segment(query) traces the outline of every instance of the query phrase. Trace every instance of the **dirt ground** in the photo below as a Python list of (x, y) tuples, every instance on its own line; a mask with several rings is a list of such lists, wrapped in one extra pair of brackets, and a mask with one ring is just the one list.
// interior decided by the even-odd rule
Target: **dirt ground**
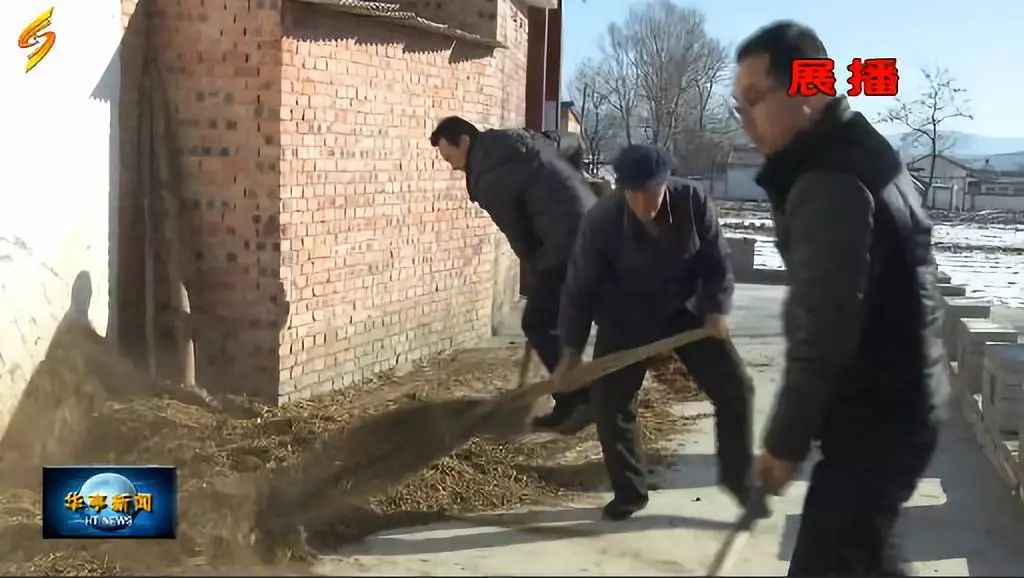
[[(450, 515), (503, 510), (568, 498), (574, 492), (593, 487), (604, 479), (593, 426), (573, 437), (533, 434), (510, 440), (473, 438), (454, 452), (392, 490), (357, 501), (346, 499), (344, 490), (325, 492), (314, 509), (323, 523), (305, 526), (297, 532), (264, 532), (265, 527), (285, 525), (279, 518), (267, 517), (268, 487), (287, 479), (297, 494), (310, 491), (302, 478), (293, 478), (296, 465), (304, 462), (305, 473), (322, 461), (324, 471), (350, 460), (350, 455), (333, 455), (325, 440), (344, 438), (355, 426), (424, 403), (487, 396), (514, 385), (522, 348), (518, 346), (463, 351), (427, 362), (405, 376), (385, 375), (346, 390), (277, 407), (263, 406), (245, 399), (214, 399), (156, 382), (121, 359), (91, 330), (62, 327), (30, 385), (0, 449), (0, 573), (23, 575), (76, 575), (300, 572), (312, 549), (328, 549), (382, 530), (437, 521)], [(40, 465), (88, 463), (178, 465), (179, 537), (173, 541), (42, 541), (38, 479)], [(641, 420), (651, 466), (658, 465), (658, 442), (684, 431), (687, 424), (667, 409), (673, 400), (687, 400), (698, 396), (674, 356), (658, 361), (640, 401)], [(533, 363), (532, 378), (544, 377), (539, 363)], [(345, 488), (360, 482), (348, 478), (339, 485)], [(386, 449), (388, 439), (370, 440)]]

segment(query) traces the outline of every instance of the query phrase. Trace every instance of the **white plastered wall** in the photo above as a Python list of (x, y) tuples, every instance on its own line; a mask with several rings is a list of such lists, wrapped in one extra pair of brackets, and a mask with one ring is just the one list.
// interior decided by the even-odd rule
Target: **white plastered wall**
[[(115, 266), (110, 259), (110, 246), (118, 178), (117, 107), (120, 78), (117, 48), (123, 33), (120, 0), (25, 0), (0, 3), (0, 104), (5, 113), (3, 137), (0, 218), (0, 436), (4, 432), (32, 374), (43, 356), (59, 321), (71, 308), (72, 284), (81, 310), (100, 334), (106, 334), (111, 300), (109, 279)], [(57, 39), (48, 55), (26, 74), (28, 50), (17, 47), (22, 30), (50, 7), (54, 7), (50, 29)]]

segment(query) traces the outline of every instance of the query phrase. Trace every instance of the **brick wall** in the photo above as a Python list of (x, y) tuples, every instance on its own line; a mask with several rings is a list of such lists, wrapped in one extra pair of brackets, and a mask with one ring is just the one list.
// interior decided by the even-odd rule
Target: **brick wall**
[[(497, 52), (497, 66), (503, 81), (501, 85), (501, 127), (525, 127), (526, 77), (526, 52), (528, 28), (525, 5), (518, 1), (502, 0), (497, 5), (497, 15), (496, 38), (510, 48)], [(493, 318), (496, 323), (501, 313), (519, 298), (519, 263), (503, 235), (495, 235), (495, 264), (496, 274), (493, 307)]]
[(281, 37), (279, 0), (149, 0), (148, 40), (157, 50), (172, 110), (189, 245), (187, 273), (193, 319), (199, 382), (215, 390), (275, 398), (278, 384), (278, 336), (287, 311), (280, 279), (280, 153)]
[(288, 399), (346, 385), (378, 372), (459, 347), (471, 346), (490, 333), (492, 310), (496, 302), (495, 279), (507, 284), (509, 275), (496, 275), (496, 268), (510, 265), (507, 250), (487, 216), (467, 199), (463, 174), (451, 171), (430, 146), (427, 138), (438, 118), (458, 113), (484, 126), (522, 125), (525, 82), (525, 29), (512, 18), (520, 13), (504, 0), (503, 32), (512, 42), (510, 50), (498, 50), (459, 44), (452, 50), (452, 39), (394, 25), (384, 20), (352, 16), (297, 2), (285, 2), (283, 13), (283, 54), (281, 122), (281, 275), (290, 309), (288, 324), (281, 336), (281, 395)]
[(502, 0), (498, 4), (497, 19), (498, 17), (497, 39), (506, 45), (509, 49), (498, 51), (502, 79), (502, 113), (504, 126), (525, 126), (526, 78), (527, 61), (526, 56), (528, 29), (526, 5), (520, 1)]
[[(463, 175), (449, 170), (426, 140), (438, 118), (457, 113), (486, 126), (522, 126), (525, 106), (526, 12), (510, 0), (494, 1), (493, 35), (510, 46), (497, 51), (444, 37), (298, 2), (269, 0), (145, 0), (145, 37), (157, 56), (171, 104), (189, 247), (185, 257), (196, 341), (198, 381), (212, 390), (288, 399), (339, 387), (453, 348), (470, 346), (489, 333), (494, 309), (506, 307), (515, 297), (517, 260), (486, 215), (467, 199)], [(130, 188), (121, 220), (129, 225), (122, 253), (135, 259), (121, 283), (122, 293), (136, 295), (122, 317), (124, 343), (144, 345), (140, 208), (137, 185)], [(122, 183), (132, 182), (134, 166), (123, 170)]]

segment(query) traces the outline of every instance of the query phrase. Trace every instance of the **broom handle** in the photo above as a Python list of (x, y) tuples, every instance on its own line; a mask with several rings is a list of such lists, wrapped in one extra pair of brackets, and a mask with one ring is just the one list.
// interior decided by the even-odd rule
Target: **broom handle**
[(644, 360), (652, 356), (670, 351), (687, 344), (694, 342), (709, 336), (705, 329), (701, 328), (687, 331), (641, 346), (616, 352), (593, 360), (578, 367), (567, 376), (562, 386), (557, 388), (552, 377), (512, 391), (503, 401), (514, 399), (527, 399), (553, 393), (567, 393), (580, 389), (599, 378)]
[[(726, 571), (734, 560), (738, 552), (744, 545), (757, 520), (757, 513), (748, 507), (734, 524), (712, 561), (706, 575), (710, 577), (717, 577)], [(762, 486), (755, 485), (749, 503), (754, 504), (764, 503), (766, 494)]]

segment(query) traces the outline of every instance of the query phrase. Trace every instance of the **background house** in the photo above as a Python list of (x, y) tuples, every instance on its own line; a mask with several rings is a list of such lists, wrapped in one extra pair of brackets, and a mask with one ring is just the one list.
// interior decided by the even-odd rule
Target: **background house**
[(763, 155), (752, 145), (739, 144), (732, 147), (727, 160), (726, 175), (724, 191), (720, 198), (738, 201), (767, 201), (767, 196), (764, 190), (755, 182), (755, 178), (764, 161)]
[(563, 100), (560, 105), (560, 112), (558, 129), (560, 133), (582, 135), (583, 131), (583, 127), (579, 111), (572, 100)]
[[(933, 190), (929, 192), (926, 203), (929, 208), (953, 210), (984, 210), (989, 209), (1024, 210), (1024, 152), (984, 156), (969, 156), (935, 155)], [(908, 163), (908, 168), (924, 182), (928, 181), (932, 155), (925, 155)]]
[[(24, 307), (0, 325), (0, 432), (69, 303), (72, 283), (88, 272), (92, 323), (136, 360), (147, 357), (147, 317), (155, 316), (160, 373), (176, 379), (183, 375), (175, 332), (184, 316), (194, 344), (198, 382), (211, 389), (277, 401), (345, 386), (383, 370), (400, 368), (429, 356), (472, 344), (490, 334), (495, 313), (516, 298), (517, 261), (486, 215), (467, 199), (463, 175), (449, 170), (426, 140), (438, 118), (457, 113), (485, 126), (555, 127), (560, 68), (561, 17), (556, 0), (496, 0), (369, 2), (358, 0), (105, 0), (98, 5), (56, 1), (57, 48), (32, 74), (24, 75), (22, 61), (6, 68), (20, 74), (12, 111), (45, 105), (50, 115), (41, 121), (25, 115), (23, 135), (38, 135), (15, 158), (17, 190), (38, 190), (41, 175), (51, 196), (32, 195), (4, 216), (0, 237), (21, 252), (14, 264), (0, 258), (7, 287), (15, 287)], [(6, 21), (29, 23), (38, 14), (18, 4), (3, 8)], [(188, 293), (189, 316), (174, 295), (171, 261)], [(145, 296), (155, 283), (156, 314), (146, 310)], [(147, 282), (147, 263), (158, 266)], [(51, 154), (38, 156), (49, 141)]]

